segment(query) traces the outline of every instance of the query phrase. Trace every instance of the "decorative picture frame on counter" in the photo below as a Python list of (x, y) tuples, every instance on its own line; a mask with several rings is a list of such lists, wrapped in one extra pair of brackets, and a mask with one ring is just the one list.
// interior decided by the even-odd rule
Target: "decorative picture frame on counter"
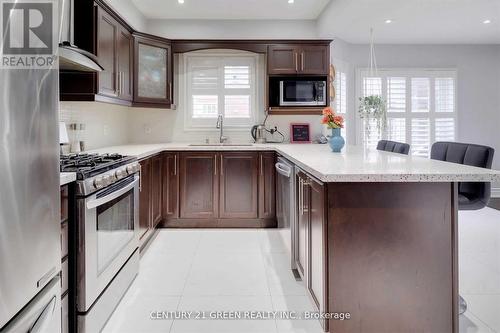
[(311, 143), (310, 127), (310, 123), (294, 123), (290, 124), (290, 143)]

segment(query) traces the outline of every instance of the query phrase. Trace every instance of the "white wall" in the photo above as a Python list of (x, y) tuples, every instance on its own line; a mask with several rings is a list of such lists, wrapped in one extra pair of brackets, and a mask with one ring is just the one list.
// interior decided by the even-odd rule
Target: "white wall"
[[(86, 150), (116, 145), (125, 144), (129, 142), (128, 125), (128, 108), (121, 106), (109, 104), (93, 102), (60, 102), (60, 121), (64, 122), (68, 125), (72, 123), (82, 123), (87, 126), (79, 139), (85, 141)], [(70, 141), (76, 140), (72, 131), (68, 131)]]
[(310, 20), (148, 20), (147, 32), (157, 35), (173, 39), (299, 39), (316, 38), (316, 21)]

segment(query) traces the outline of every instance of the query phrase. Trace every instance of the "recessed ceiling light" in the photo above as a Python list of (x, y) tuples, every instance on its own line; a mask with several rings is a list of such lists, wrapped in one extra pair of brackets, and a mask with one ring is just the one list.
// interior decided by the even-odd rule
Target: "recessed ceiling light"
[(294, 0), (288, 0), (289, 5), (290, 4), (293, 4), (294, 2)]
[(180, 4), (184, 4), (184, 0), (178, 0), (179, 5)]
[(490, 24), (491, 22), (491, 20), (487, 19), (483, 21), (483, 24)]
[(388, 24), (392, 23), (392, 20), (390, 19), (388, 19), (384, 21), (386, 22), (384, 23)]

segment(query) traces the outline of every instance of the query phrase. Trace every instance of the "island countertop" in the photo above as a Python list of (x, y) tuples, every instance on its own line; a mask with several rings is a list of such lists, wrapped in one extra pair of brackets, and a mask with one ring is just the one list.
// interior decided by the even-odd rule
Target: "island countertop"
[(332, 153), (328, 145), (310, 144), (266, 144), (211, 146), (194, 146), (188, 143), (163, 143), (159, 144), (144, 144), (107, 147), (90, 151), (97, 153), (117, 153), (136, 157), (142, 159), (164, 151), (274, 151), (288, 159), (296, 165), (322, 182), (458, 182), (471, 181), (500, 182), (500, 171), (474, 167), (424, 158), (374, 150), (367, 150), (357, 146), (348, 146), (340, 153)]

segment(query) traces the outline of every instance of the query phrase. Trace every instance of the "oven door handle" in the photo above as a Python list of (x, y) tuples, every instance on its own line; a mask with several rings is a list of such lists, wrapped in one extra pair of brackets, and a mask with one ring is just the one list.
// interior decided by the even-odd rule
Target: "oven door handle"
[(107, 203), (119, 197), (135, 187), (138, 182), (138, 179), (135, 179), (133, 182), (122, 188), (108, 195), (101, 198), (96, 199), (89, 201), (86, 205), (87, 209), (93, 209), (97, 207)]

